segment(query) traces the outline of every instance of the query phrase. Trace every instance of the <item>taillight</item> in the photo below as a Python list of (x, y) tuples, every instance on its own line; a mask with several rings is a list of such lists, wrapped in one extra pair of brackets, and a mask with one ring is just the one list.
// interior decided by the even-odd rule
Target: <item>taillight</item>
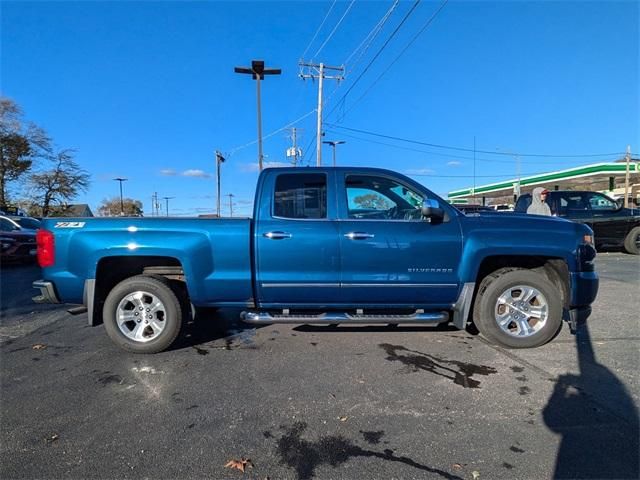
[(41, 229), (38, 230), (36, 235), (37, 247), (37, 254), (38, 262), (41, 267), (49, 267), (54, 265), (55, 261), (54, 236), (52, 232)]

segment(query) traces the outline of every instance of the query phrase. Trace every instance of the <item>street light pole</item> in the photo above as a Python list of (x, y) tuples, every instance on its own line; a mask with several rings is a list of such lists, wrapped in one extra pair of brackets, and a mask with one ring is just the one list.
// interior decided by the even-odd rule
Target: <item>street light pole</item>
[(163, 197), (164, 200), (165, 198), (166, 204), (166, 215), (168, 218), (169, 214), (169, 200), (174, 198), (176, 197)]
[(236, 73), (247, 74), (251, 74), (253, 79), (256, 80), (257, 104), (257, 119), (258, 141), (258, 162), (259, 170), (262, 171), (263, 167), (262, 131), (261, 118), (261, 95), (260, 82), (264, 79), (264, 75), (277, 75), (281, 74), (281, 69), (267, 69), (264, 65), (264, 61), (260, 60), (253, 60), (251, 68), (243, 67), (235, 67), (234, 70)]
[(333, 165), (335, 168), (336, 164), (336, 147), (337, 145), (346, 143), (346, 141), (323, 141), (322, 143), (330, 145), (333, 147)]
[(115, 178), (114, 177), (114, 181), (118, 181), (119, 182), (120, 192), (120, 207), (121, 207), (120, 211), (120, 215), (124, 217), (123, 197), (123, 193), (122, 184), (123, 182), (128, 180), (127, 178), (119, 177)]
[(221, 215), (221, 168), (220, 170), (221, 163), (225, 163), (225, 159), (219, 151), (214, 152), (216, 156), (217, 188), (217, 206), (216, 210), (218, 219)]

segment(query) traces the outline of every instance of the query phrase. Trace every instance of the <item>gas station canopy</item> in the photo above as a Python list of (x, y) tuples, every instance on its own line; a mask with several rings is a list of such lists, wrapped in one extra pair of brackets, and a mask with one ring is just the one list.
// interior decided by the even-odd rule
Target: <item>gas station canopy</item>
[[(599, 163), (577, 167), (515, 179), (448, 192), (448, 198), (451, 203), (467, 203), (473, 199), (475, 204), (480, 199), (484, 205), (487, 198), (496, 201), (512, 201), (514, 195), (529, 192), (539, 185), (551, 190), (582, 190), (599, 191), (611, 194), (624, 195), (624, 190), (626, 171), (626, 162)], [(637, 159), (633, 159), (629, 164), (629, 193), (634, 199), (640, 192), (640, 166)]]

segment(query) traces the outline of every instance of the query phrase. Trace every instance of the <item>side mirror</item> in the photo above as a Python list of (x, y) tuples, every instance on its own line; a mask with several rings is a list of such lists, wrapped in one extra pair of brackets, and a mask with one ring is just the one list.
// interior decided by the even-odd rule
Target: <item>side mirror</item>
[(429, 199), (424, 199), (421, 209), (422, 214), (423, 218), (429, 219), (442, 220), (444, 217), (444, 209), (440, 208), (439, 204), (437, 200)]

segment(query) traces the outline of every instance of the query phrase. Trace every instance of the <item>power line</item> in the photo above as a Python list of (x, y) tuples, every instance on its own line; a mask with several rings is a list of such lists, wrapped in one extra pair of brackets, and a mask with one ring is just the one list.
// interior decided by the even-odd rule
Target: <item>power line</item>
[(408, 49), (429, 26), (447, 4), (449, 0), (444, 0), (439, 7), (431, 16), (419, 31), (412, 38), (396, 57), (388, 66), (374, 81), (365, 91), (351, 106), (343, 115), (343, 117), (357, 105), (368, 93), (392, 67)]
[[(305, 162), (307, 155), (310, 150), (310, 149), (316, 140), (316, 137), (314, 136), (309, 143), (306, 149), (306, 151), (303, 151), (303, 156), (300, 162), (301, 164)], [(310, 163), (307, 163), (307, 167), (309, 164)]]
[[(400, 2), (400, 0), (395, 0), (392, 5), (360, 44), (347, 58), (343, 64), (346, 65), (350, 60), (361, 48), (366, 42), (366, 44), (354, 62), (350, 69), (351, 74), (355, 71), (357, 66), (368, 50), (375, 39), (382, 30), (384, 25), (390, 17), (392, 13)], [(341, 83), (337, 83), (332, 91), (327, 98), (325, 102), (327, 105), (329, 103), (341, 85)]]
[(416, 0), (410, 9), (405, 15), (399, 24), (387, 39), (385, 42), (368, 64), (362, 72), (351, 85), (347, 91), (338, 102), (334, 108), (330, 111), (328, 115), (332, 115), (331, 114), (337, 107), (348, 95), (384, 50), (397, 33), (417, 7), (420, 4), (421, 0)]
[[(333, 124), (327, 122), (327, 125), (333, 127), (379, 137), (416, 144), (445, 149), (458, 151), (473, 152), (473, 149), (437, 144), (404, 138), (372, 132), (364, 130), (351, 128)], [(597, 157), (618, 155), (622, 155), (624, 153), (616, 152), (593, 154), (579, 154), (565, 155), (543, 154), (518, 153), (516, 155), (523, 156), (545, 158), (578, 158)], [(481, 153), (495, 155), (510, 156), (514, 153), (479, 150), (475, 150), (476, 152)]]
[[(347, 137), (369, 143), (387, 146), (393, 148), (421, 153), (425, 153), (431, 155), (459, 160), (474, 160), (474, 157), (449, 153), (433, 152), (433, 151), (388, 143), (341, 132), (330, 129), (325, 129), (326, 132)], [(494, 163), (513, 164), (513, 160), (508, 160), (481, 158), (476, 158), (475, 160), (483, 162)], [(531, 160), (530, 163), (541, 164), (547, 164), (551, 165), (558, 164), (558, 160), (551, 161), (535, 160)], [(603, 159), (601, 161), (615, 161), (619, 159), (619, 157)], [(528, 160), (523, 160), (522, 163), (528, 163)], [(572, 160), (566, 160), (563, 162), (568, 162)]]
[[(348, 6), (342, 17), (340, 19), (334, 28), (330, 33), (325, 41), (318, 50), (313, 56), (312, 59), (317, 57), (329, 41), (351, 9), (353, 5), (355, 2), (355, 0), (352, 0), (350, 4)], [(301, 58), (304, 58), (304, 54), (303, 57)]]
[(300, 58), (305, 58), (306, 55), (309, 49), (323, 26), (330, 14), (337, 1), (338, 0), (334, 0), (334, 1), (330, 7), (320, 25), (309, 43)]
[[(273, 131), (267, 135), (262, 137), (263, 141), (289, 128), (298, 123), (309, 116), (315, 113), (318, 110), (313, 109), (297, 119), (276, 130)], [(234, 154), (240, 150), (246, 148), (257, 143), (258, 140), (254, 140), (245, 144), (237, 146), (231, 149), (228, 157)]]
[[(355, 67), (366, 52), (379, 33), (380, 33), (384, 25), (400, 2), (400, 0), (395, 0), (392, 5), (359, 45), (347, 58), (343, 63), (348, 64), (353, 56), (362, 48), (362, 49), (361, 53), (355, 61), (351, 70), (355, 69)], [(366, 42), (366, 46), (363, 48)]]

